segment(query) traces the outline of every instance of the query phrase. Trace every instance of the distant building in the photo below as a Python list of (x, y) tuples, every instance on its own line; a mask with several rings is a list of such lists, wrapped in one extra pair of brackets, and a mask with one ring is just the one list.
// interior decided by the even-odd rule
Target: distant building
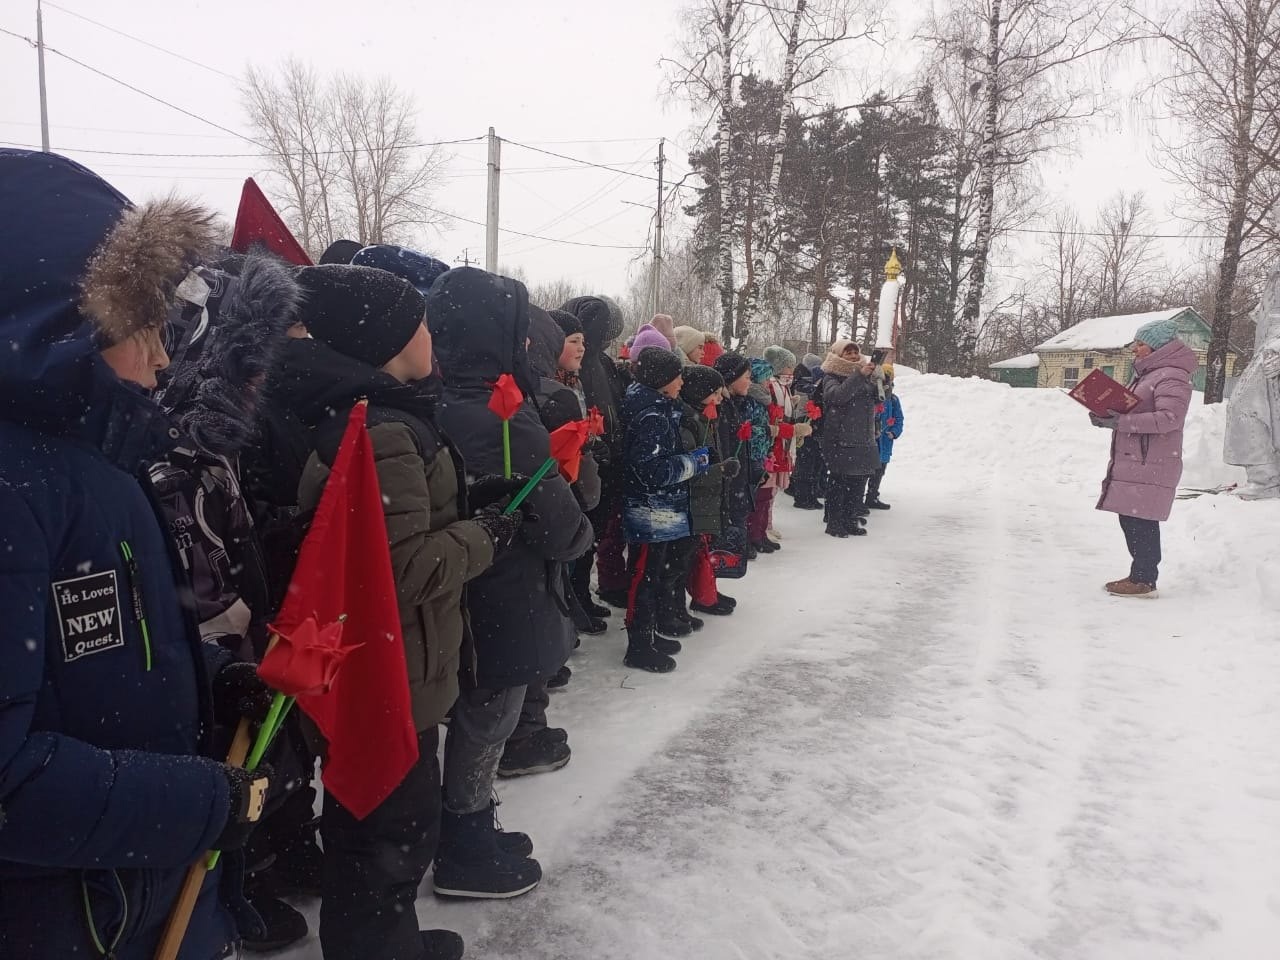
[(1032, 388), (1037, 387), (1038, 381), (1040, 358), (1038, 354), (1032, 353), (991, 364), (989, 368), (996, 380), (1017, 388)]
[[(1206, 357), (1211, 335), (1211, 328), (1194, 308), (1186, 307), (1147, 313), (1094, 318), (1083, 321), (1038, 346), (1033, 354), (993, 364), (992, 371), (996, 378), (1013, 385), (1071, 389), (1094, 369), (1101, 369), (1105, 374), (1124, 384), (1133, 377), (1133, 357), (1129, 347), (1141, 327), (1151, 322), (1171, 318), (1176, 320), (1180, 338), (1197, 354), (1200, 364), (1192, 379), (1196, 390), (1203, 390), (1206, 376)], [(1240, 353), (1232, 346), (1228, 353), (1227, 377), (1237, 376), (1242, 366)]]

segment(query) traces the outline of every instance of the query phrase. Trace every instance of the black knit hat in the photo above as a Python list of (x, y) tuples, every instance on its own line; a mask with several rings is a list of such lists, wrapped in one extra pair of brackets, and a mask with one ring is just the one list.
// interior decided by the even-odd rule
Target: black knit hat
[(655, 390), (660, 390), (671, 383), (682, 374), (682, 365), (680, 360), (671, 350), (664, 350), (658, 347), (647, 347), (640, 351), (639, 355), (631, 361), (631, 369), (635, 380)]
[(314, 338), (346, 356), (375, 367), (382, 367), (406, 347), (424, 321), (425, 302), (421, 294), (408, 282), (386, 271), (370, 267), (331, 264), (304, 268), (298, 273), (298, 280), (306, 298), (297, 316)]
[(351, 262), (354, 255), (363, 248), (361, 243), (347, 239), (340, 239), (333, 242), (323, 253), (320, 260), (320, 264), (347, 264)]
[(683, 371), (684, 384), (681, 390), (681, 398), (691, 405), (700, 408), (704, 404), (709, 396), (725, 386), (723, 378), (714, 368), (701, 365), (686, 365)]
[(714, 368), (722, 377), (725, 385), (730, 385), (751, 369), (749, 360), (740, 354), (732, 352), (725, 352), (714, 361)]
[(563, 310), (550, 310), (549, 315), (563, 330), (566, 338), (578, 334), (584, 334), (583, 322), (573, 314)]

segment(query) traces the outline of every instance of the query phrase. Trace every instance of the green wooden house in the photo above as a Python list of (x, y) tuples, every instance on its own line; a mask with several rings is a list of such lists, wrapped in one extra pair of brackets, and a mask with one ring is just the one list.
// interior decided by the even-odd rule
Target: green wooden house
[(1008, 384), (1016, 388), (1035, 388), (1038, 384), (1040, 359), (1038, 354), (1033, 353), (990, 364), (989, 368), (993, 378), (999, 382)]

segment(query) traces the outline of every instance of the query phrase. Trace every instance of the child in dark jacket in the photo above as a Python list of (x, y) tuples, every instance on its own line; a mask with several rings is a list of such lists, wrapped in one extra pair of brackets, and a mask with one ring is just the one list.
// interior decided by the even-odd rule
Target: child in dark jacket
[[(723, 535), (726, 523), (725, 510), (727, 486), (740, 474), (741, 464), (731, 449), (726, 452), (718, 431), (719, 411), (724, 399), (723, 378), (713, 368), (690, 365), (684, 369), (684, 384), (681, 390), (684, 417), (681, 426), (681, 437), (686, 454), (704, 447), (709, 448), (711, 465), (708, 472), (691, 480), (690, 517), (693, 543), (689, 550), (685, 582), (692, 599), (692, 610), (719, 616), (732, 614), (737, 601), (718, 592), (710, 555), (710, 545), (713, 539)], [(687, 614), (682, 593), (673, 600), (673, 611), (694, 630), (701, 629), (702, 621)]]
[[(736, 483), (731, 482), (727, 494), (728, 505), (727, 512), (732, 526), (741, 530), (744, 541), (750, 540), (749, 522), (756, 505), (756, 491), (766, 479), (764, 465), (770, 442), (767, 408), (751, 394), (753, 383), (752, 362), (738, 353), (725, 353), (716, 360), (714, 367), (724, 380), (729, 396), (719, 420), (721, 439), (742, 463), (742, 468)], [(747, 558), (754, 559), (757, 552), (756, 547), (747, 544)]]
[(674, 670), (677, 664), (671, 655), (680, 651), (679, 642), (657, 635), (663, 598), (684, 587), (676, 543), (691, 537), (689, 479), (707, 472), (710, 464), (707, 448), (684, 452), (680, 437), (682, 413), (678, 397), (683, 381), (680, 360), (671, 351), (649, 346), (640, 352), (631, 365), (635, 382), (627, 389), (622, 412), (627, 424), (623, 448), (625, 482), (623, 521), (628, 545), (629, 586), (627, 619), (628, 645), (624, 665), (661, 674)]

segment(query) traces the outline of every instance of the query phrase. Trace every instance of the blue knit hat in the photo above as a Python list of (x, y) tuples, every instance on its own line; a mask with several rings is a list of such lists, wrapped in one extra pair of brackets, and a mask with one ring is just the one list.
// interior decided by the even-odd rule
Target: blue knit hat
[(425, 297), (436, 279), (449, 270), (448, 265), (434, 258), (410, 249), (390, 244), (380, 244), (365, 247), (356, 252), (349, 262), (354, 265), (376, 268), (392, 273), (408, 281)]
[(1177, 338), (1178, 334), (1177, 324), (1175, 318), (1167, 318), (1147, 323), (1137, 331), (1134, 340), (1145, 344), (1154, 350), (1161, 348)]

